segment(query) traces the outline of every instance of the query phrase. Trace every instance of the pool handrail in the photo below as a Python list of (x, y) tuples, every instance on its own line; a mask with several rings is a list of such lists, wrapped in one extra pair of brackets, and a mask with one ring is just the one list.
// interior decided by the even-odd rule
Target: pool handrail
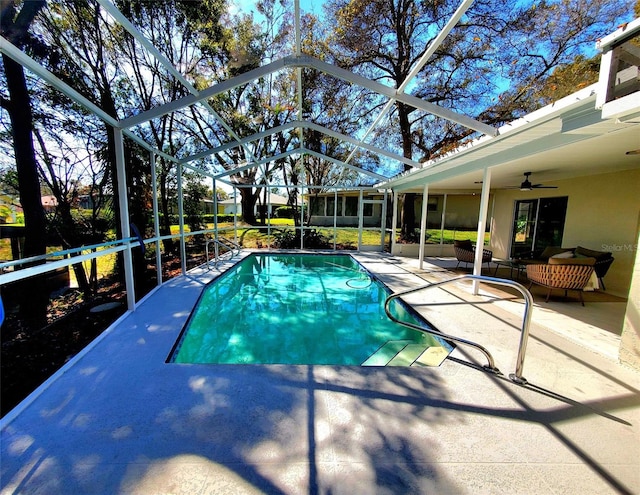
[(483, 368), (496, 374), (500, 374), (499, 370), (495, 365), (495, 360), (488, 350), (479, 344), (462, 338), (445, 334), (439, 330), (424, 328), (414, 324), (402, 321), (392, 315), (389, 309), (391, 301), (408, 294), (431, 288), (436, 287), (466, 279), (492, 284), (513, 287), (523, 295), (525, 306), (519, 346), (516, 362), (515, 372), (509, 375), (510, 380), (522, 386), (528, 382), (522, 375), (531, 318), (530, 310), (533, 304), (533, 298), (530, 292), (520, 283), (510, 280), (480, 275), (462, 275), (456, 277), (432, 283), (392, 294), (385, 301), (384, 309), (388, 317), (393, 321), (401, 325), (475, 348), (484, 354), (488, 362)]
[[(214, 267), (216, 267), (220, 259), (220, 255), (219, 251), (221, 247), (225, 249), (231, 253), (231, 259), (236, 254), (240, 254), (241, 247), (240, 245), (230, 240), (223, 237), (218, 237), (216, 238), (208, 239), (205, 243), (205, 250), (207, 269), (210, 269), (209, 244), (214, 244)], [(237, 250), (237, 253), (234, 253), (234, 250)]]

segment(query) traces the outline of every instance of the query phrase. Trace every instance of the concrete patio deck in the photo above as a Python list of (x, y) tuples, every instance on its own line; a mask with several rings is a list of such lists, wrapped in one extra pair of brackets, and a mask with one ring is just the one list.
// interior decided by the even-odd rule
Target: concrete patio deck
[[(412, 296), (410, 303), (442, 331), (476, 341), (489, 348), (504, 376), (478, 370), (484, 358), (475, 351), (459, 347), (439, 368), (370, 368), (329, 366), (181, 365), (164, 363), (202, 288), (218, 272), (195, 269), (186, 276), (173, 279), (146, 298), (133, 313), (126, 315), (0, 422), (0, 493), (38, 494), (223, 494), (258, 493), (287, 494), (576, 494), (640, 493), (640, 374), (619, 365), (611, 353), (617, 336), (586, 316), (597, 309), (587, 302), (582, 317), (567, 327), (566, 316), (554, 320), (549, 307), (535, 307), (524, 370), (529, 386), (514, 385), (506, 376), (513, 371), (520, 334), (522, 301), (499, 299), (491, 289), (473, 297), (464, 282)], [(354, 256), (395, 292), (452, 275), (433, 262), (420, 271), (416, 260), (362, 252)]]

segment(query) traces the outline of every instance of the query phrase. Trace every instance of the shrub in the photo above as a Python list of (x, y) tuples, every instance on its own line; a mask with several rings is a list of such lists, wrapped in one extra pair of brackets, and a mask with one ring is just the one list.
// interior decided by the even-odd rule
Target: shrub
[[(281, 249), (296, 249), (300, 247), (300, 231), (286, 230), (281, 231), (277, 231), (273, 233), (274, 239), (274, 246)], [(304, 247), (311, 249), (323, 249), (332, 247), (329, 240), (315, 229), (308, 229), (304, 231)]]
[(290, 219), (294, 218), (295, 210), (293, 207), (289, 206), (280, 206), (282, 207), (278, 207), (275, 211), (275, 217), (278, 218), (286, 218)]

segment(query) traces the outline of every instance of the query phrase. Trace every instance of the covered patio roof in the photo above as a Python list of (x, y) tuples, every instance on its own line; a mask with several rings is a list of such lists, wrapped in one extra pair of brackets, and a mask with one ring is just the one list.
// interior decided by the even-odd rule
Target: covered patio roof
[(598, 85), (595, 84), (500, 128), (496, 137), (479, 139), (441, 159), (423, 164), (421, 169), (405, 173), (379, 185), (401, 191), (420, 188), (427, 182), (438, 189), (453, 190), (480, 190), (484, 168), (492, 169), (491, 188), (515, 187), (522, 181), (524, 172), (531, 172), (534, 182), (552, 181), (632, 169), (640, 167), (640, 155), (632, 152), (640, 147), (640, 94), (637, 106), (621, 118), (602, 118), (602, 110), (595, 107)]

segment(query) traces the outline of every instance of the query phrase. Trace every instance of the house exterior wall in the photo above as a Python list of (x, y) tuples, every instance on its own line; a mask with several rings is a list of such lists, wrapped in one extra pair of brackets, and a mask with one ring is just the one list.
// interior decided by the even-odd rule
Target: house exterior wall
[[(458, 230), (477, 230), (481, 194), (468, 193), (464, 194), (456, 193), (446, 194), (445, 229)], [(442, 220), (442, 210), (445, 205), (444, 194), (428, 194), (427, 229), (440, 228)], [(422, 194), (418, 194), (415, 203), (415, 208), (416, 221), (419, 225), (422, 217), (422, 209), (423, 199)], [(402, 220), (398, 218), (398, 229)]]
[[(358, 227), (359, 223), (358, 210), (358, 202), (359, 194), (356, 192), (339, 192), (337, 196), (338, 206), (336, 220), (337, 227)], [(316, 198), (314, 198), (315, 204), (314, 214), (311, 215), (310, 224), (314, 226), (334, 226), (334, 194), (328, 195), (320, 195)], [(363, 217), (363, 227), (380, 227), (381, 223), (382, 205), (378, 204), (370, 204), (365, 206)], [(381, 200), (382, 196), (370, 196), (365, 194), (363, 200)]]
[(218, 206), (218, 212), (226, 215), (230, 215), (238, 213), (241, 213), (241, 206), (239, 202), (237, 204), (223, 204), (219, 203)]
[[(229, 199), (217, 202), (218, 208), (218, 213), (227, 215), (242, 214), (242, 208), (241, 199), (239, 196), (234, 204), (234, 199)], [(287, 206), (287, 198), (273, 194), (271, 196), (271, 203), (268, 205), (270, 214), (273, 216), (278, 207)], [(260, 209), (264, 207), (262, 202), (256, 202), (254, 209), (254, 213), (257, 217), (260, 213)]]
[(638, 223), (640, 218), (640, 169), (614, 173), (582, 177), (548, 184), (558, 186), (558, 189), (541, 189), (525, 192), (517, 190), (509, 191), (503, 190), (497, 191), (493, 218), (491, 228), (491, 248), (496, 258), (507, 258), (509, 254), (515, 200), (548, 197), (568, 196), (568, 202), (562, 246), (567, 247), (581, 246), (600, 251), (611, 251), (615, 260), (604, 278), (608, 292), (626, 297), (629, 292), (632, 275), (636, 261)]
[[(621, 338), (621, 342), (619, 356), (621, 362), (640, 371), (640, 251), (636, 250), (635, 264), (634, 265), (630, 292), (628, 300)], [(640, 226), (639, 224), (637, 239), (636, 237), (637, 245), (640, 244)]]

